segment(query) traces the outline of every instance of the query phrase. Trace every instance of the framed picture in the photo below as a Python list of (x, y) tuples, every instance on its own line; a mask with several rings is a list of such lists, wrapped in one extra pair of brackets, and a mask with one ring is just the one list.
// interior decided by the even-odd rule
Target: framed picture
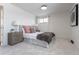
[(78, 26), (78, 4), (76, 4), (72, 10), (71, 13), (71, 25), (72, 27), (77, 26)]

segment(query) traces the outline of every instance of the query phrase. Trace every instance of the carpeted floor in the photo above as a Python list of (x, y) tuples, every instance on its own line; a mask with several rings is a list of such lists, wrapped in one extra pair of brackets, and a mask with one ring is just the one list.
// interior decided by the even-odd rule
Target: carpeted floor
[(56, 41), (53, 45), (52, 42), (49, 46), (49, 48), (45, 48), (38, 46), (28, 43), (25, 41), (20, 43), (13, 46), (0, 47), (0, 55), (70, 55), (74, 54), (72, 55), (79, 54), (79, 48), (77, 48), (74, 44), (72, 45), (68, 40), (64, 39), (56, 39)]

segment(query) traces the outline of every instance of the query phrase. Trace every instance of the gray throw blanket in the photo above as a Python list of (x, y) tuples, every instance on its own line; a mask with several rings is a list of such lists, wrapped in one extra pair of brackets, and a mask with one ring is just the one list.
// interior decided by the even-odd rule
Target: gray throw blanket
[(50, 32), (45, 32), (41, 34), (39, 34), (37, 35), (37, 39), (45, 41), (49, 44), (52, 40), (52, 38), (56, 35), (54, 33)]

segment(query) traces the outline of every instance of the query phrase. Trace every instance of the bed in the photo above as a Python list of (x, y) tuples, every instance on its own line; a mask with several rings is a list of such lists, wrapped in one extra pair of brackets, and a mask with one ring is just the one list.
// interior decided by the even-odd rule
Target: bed
[[(45, 36), (46, 36), (45, 34), (47, 34), (47, 32), (34, 32), (34, 33), (25, 33), (25, 31), (23, 30), (23, 36), (24, 36), (24, 39), (27, 42), (31, 43), (31, 44), (38, 45), (38, 46), (42, 46), (42, 47), (48, 48), (49, 47), (49, 44), (48, 41), (45, 40), (46, 37)], [(52, 38), (53, 41), (56, 38), (53, 36), (53, 38)], [(45, 38), (44, 37), (45, 37)]]
[(37, 35), (42, 33), (44, 32), (37, 32), (33, 33), (25, 33), (23, 34), (24, 38), (32, 38), (30, 39), (34, 38), (32, 39), (37, 39)]

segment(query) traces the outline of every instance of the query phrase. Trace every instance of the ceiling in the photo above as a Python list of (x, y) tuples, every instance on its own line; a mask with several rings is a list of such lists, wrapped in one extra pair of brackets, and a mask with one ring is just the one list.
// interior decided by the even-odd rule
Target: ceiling
[[(73, 3), (13, 3), (13, 5), (15, 5), (25, 10), (26, 11), (27, 11), (37, 16), (47, 16), (53, 14), (51, 13), (55, 13), (68, 12), (70, 10), (73, 5)], [(40, 9), (42, 5), (47, 5), (47, 10), (45, 11), (43, 11)]]

